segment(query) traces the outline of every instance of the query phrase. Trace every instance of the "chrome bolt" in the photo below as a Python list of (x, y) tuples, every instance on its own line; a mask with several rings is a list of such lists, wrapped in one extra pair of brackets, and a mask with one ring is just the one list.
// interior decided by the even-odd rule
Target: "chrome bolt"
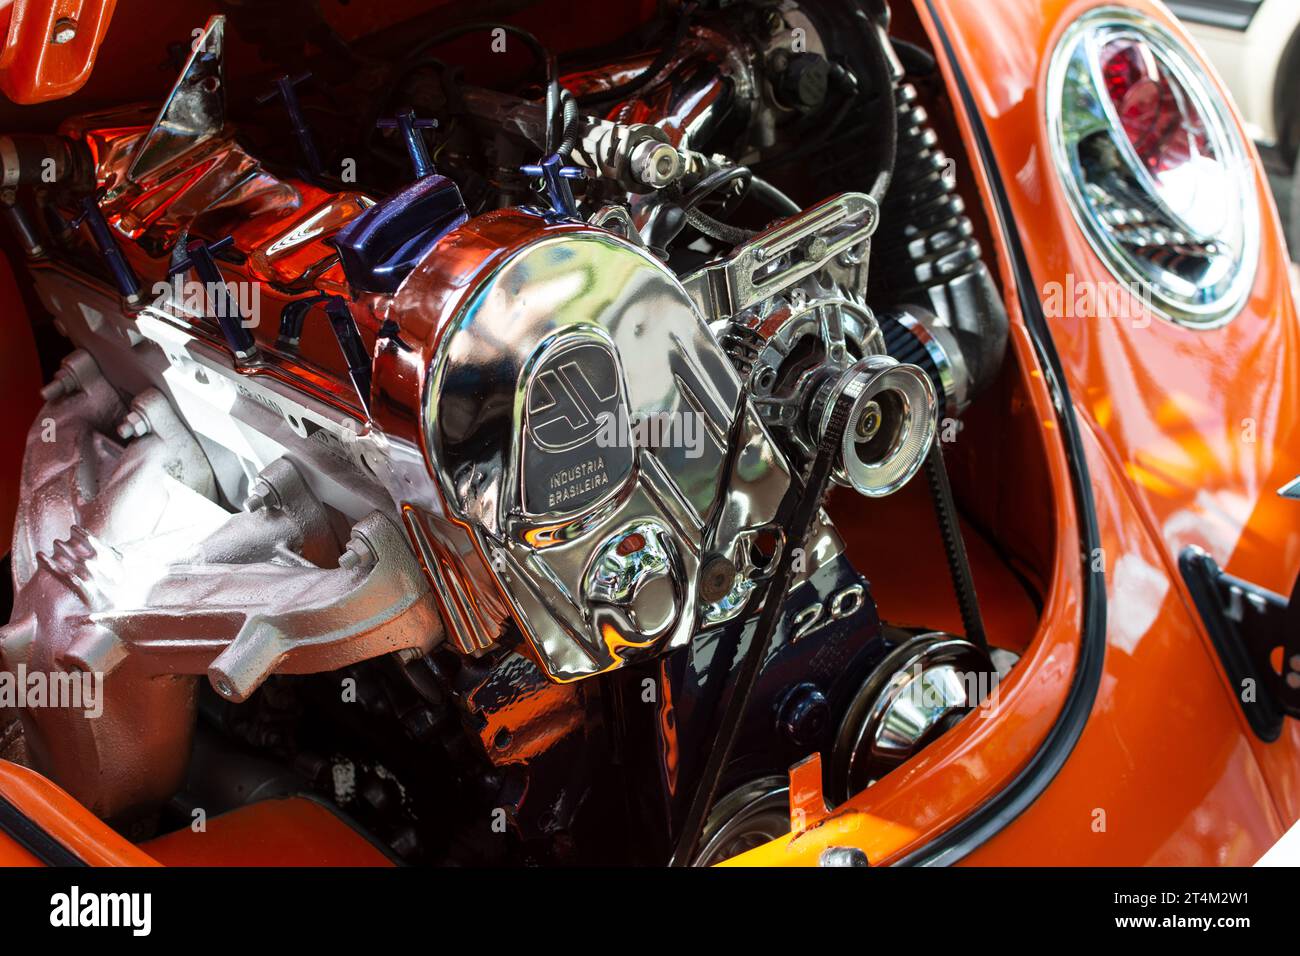
[(76, 37), (78, 27), (77, 20), (70, 18), (60, 18), (54, 25), (51, 42), (56, 45), (61, 45), (69, 43)]
[(258, 511), (265, 507), (276, 507), (279, 503), (279, 497), (272, 486), (265, 479), (258, 478), (252, 485), (246, 498), (244, 504), (245, 511), (250, 513)]
[(354, 534), (341, 554), (338, 561), (339, 568), (345, 570), (352, 570), (356, 568), (373, 566), (376, 556), (366, 541), (358, 535)]
[(661, 189), (675, 181), (681, 173), (682, 167), (681, 155), (672, 145), (654, 140), (646, 140), (634, 147), (629, 158), (632, 173), (637, 180), (656, 189)]
[(147, 435), (151, 431), (151, 427), (147, 419), (138, 410), (131, 410), (117, 426), (117, 434), (124, 441)]
[(865, 405), (855, 427), (855, 435), (859, 441), (869, 441), (879, 432), (883, 419), (883, 412), (878, 402), (872, 400)]
[(819, 856), (817, 864), (821, 867), (869, 867), (869, 861), (864, 851), (859, 848), (853, 847), (831, 846), (823, 850)]

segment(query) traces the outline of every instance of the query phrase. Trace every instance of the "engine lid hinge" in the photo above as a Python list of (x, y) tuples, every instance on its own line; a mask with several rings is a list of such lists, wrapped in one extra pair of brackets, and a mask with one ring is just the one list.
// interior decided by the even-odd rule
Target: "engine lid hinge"
[(1257, 735), (1270, 742), (1279, 736), (1284, 717), (1300, 717), (1300, 578), (1288, 598), (1223, 572), (1207, 552), (1191, 545), (1178, 556), (1180, 569), (1194, 602), (1228, 674), (1241, 707)]

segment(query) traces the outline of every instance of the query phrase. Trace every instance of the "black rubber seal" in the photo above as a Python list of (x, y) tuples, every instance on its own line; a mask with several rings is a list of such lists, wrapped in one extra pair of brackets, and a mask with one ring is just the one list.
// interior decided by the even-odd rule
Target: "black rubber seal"
[(1101, 546), (1097, 518), (1081, 434), (1057, 352), (1039, 301), (1032, 291), (1036, 288), (1019, 235), (1007, 226), (1016, 222), (996, 162), (984, 123), (932, 0), (925, 1), (950, 65), (963, 106), (973, 130), (979, 159), (992, 189), (997, 221), (993, 224), (1001, 236), (1015, 274), (1020, 308), (1055, 404), (1069, 467), (1080, 527), (1080, 556), (1083, 579), (1082, 625), (1078, 660), (1063, 709), (1038, 751), (1010, 783), (957, 824), (897, 863), (904, 866), (948, 865), (957, 862), (1015, 820), (1046, 789), (1071, 754), (1090, 715), (1102, 677), (1106, 646), (1106, 595), (1104, 573), (1094, 569), (1090, 556)]
[(50, 866), (69, 867), (83, 867), (88, 865), (55, 839), (4, 797), (0, 795), (0, 830), (42, 862)]

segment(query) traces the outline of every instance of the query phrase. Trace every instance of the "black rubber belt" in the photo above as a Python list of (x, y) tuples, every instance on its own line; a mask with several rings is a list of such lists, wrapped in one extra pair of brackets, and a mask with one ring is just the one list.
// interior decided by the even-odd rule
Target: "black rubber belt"
[[(793, 578), (794, 556), (810, 536), (829, 486), (833, 469), (857, 394), (841, 393), (835, 404), (807, 480), (800, 489), (791, 488), (786, 500), (795, 496), (784, 547), (766, 589), (763, 606), (723, 711), (718, 730), (699, 784), (692, 798), (670, 865), (680, 867), (689, 866), (693, 859), (724, 770), (733, 748), (752, 692), (783, 607), (783, 599)], [(746, 413), (743, 404), (739, 414)]]
[(939, 441), (937, 434), (929, 452), (924, 466), (934, 505), (947, 561), (963, 624), (966, 639), (988, 654), (989, 650), (985, 628), (980, 611), (969, 560)]

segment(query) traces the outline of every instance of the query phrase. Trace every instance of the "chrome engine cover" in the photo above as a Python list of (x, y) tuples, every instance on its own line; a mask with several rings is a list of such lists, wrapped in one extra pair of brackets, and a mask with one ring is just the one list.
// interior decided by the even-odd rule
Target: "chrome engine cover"
[(789, 467), (749, 402), (743, 400), (740, 379), (686, 290), (670, 270), (635, 245), (595, 227), (548, 235), (544, 218), (535, 216), (538, 234), (503, 260), (486, 264), (442, 333), (427, 379), (424, 414), (426, 451), (451, 519), (471, 529), (477, 549), (550, 677), (561, 682), (591, 676), (686, 644), (701, 628), (737, 617), (760, 578), (749, 561), (751, 540), (770, 526), (791, 481)]

